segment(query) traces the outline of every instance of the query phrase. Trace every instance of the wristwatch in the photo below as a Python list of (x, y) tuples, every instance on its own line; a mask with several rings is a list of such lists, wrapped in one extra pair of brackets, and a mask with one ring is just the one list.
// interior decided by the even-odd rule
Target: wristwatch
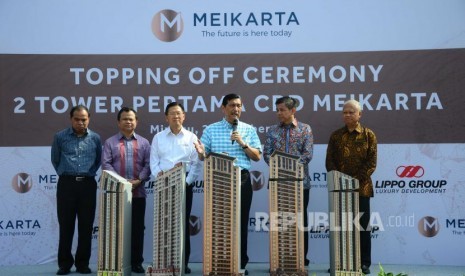
[(248, 144), (244, 144), (246, 145), (242, 146), (242, 149), (247, 149), (248, 148)]

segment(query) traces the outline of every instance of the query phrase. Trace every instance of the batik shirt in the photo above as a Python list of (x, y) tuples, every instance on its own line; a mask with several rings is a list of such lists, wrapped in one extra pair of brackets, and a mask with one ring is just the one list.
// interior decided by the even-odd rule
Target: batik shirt
[(326, 167), (327, 171), (336, 170), (346, 174), (359, 180), (360, 188), (360, 196), (369, 197), (373, 197), (373, 186), (371, 176), (376, 169), (377, 159), (377, 142), (376, 137), (373, 131), (359, 124), (352, 132), (349, 132), (348, 128), (344, 127), (333, 132), (330, 138), (327, 150), (326, 161)]
[(310, 189), (309, 164), (313, 156), (313, 134), (311, 128), (308, 124), (300, 123), (296, 119), (289, 125), (280, 124), (272, 126), (267, 132), (263, 155), (266, 163), (269, 164), (271, 154), (276, 150), (294, 155), (300, 156), (300, 161), (304, 166), (304, 179), (303, 181), (304, 189)]

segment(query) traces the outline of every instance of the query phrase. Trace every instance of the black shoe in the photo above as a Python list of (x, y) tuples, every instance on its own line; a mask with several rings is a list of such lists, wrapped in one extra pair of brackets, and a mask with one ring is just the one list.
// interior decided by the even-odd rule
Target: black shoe
[(133, 265), (132, 268), (132, 272), (137, 273), (145, 273), (145, 271), (142, 265), (138, 264), (140, 265)]
[(56, 274), (57, 275), (66, 275), (70, 273), (70, 269), (68, 269), (60, 267), (57, 271)]
[(310, 260), (309, 259), (305, 259), (305, 263), (304, 261), (305, 266), (308, 266), (310, 264)]
[(370, 272), (369, 266), (365, 265), (362, 265), (362, 273), (366, 275), (371, 273)]
[(190, 274), (191, 273), (191, 269), (187, 266), (185, 268), (185, 274)]
[(245, 269), (244, 274), (244, 275), (248, 275), (249, 274), (247, 269)]
[(331, 273), (330, 267), (329, 269), (328, 267), (327, 273)]
[(80, 273), (81, 274), (90, 274), (92, 273), (90, 268), (88, 267), (79, 267), (81, 268), (76, 268), (76, 272)]

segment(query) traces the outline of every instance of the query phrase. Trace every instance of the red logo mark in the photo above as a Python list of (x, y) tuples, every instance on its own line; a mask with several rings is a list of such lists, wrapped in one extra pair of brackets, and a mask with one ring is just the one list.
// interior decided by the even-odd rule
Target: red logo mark
[(398, 177), (405, 178), (414, 178), (412, 177), (418, 178), (422, 177), (424, 175), (424, 171), (423, 167), (419, 166), (400, 166), (396, 169), (396, 173)]

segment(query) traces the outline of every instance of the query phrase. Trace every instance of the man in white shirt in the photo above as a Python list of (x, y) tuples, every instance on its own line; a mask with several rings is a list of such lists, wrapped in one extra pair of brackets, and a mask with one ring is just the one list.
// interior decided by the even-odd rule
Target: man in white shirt
[(191, 271), (188, 265), (190, 253), (190, 246), (189, 221), (192, 205), (194, 183), (198, 178), (202, 172), (202, 164), (198, 157), (194, 144), (198, 142), (198, 137), (193, 133), (187, 130), (182, 126), (185, 119), (185, 112), (183, 107), (180, 103), (172, 102), (166, 106), (165, 111), (166, 120), (170, 126), (164, 130), (156, 134), (153, 139), (151, 147), (150, 162), (151, 174), (157, 177), (162, 175), (164, 171), (172, 169), (177, 163), (182, 162), (187, 164), (186, 169), (188, 173), (186, 179), (186, 221), (185, 244), (185, 273), (189, 274)]

